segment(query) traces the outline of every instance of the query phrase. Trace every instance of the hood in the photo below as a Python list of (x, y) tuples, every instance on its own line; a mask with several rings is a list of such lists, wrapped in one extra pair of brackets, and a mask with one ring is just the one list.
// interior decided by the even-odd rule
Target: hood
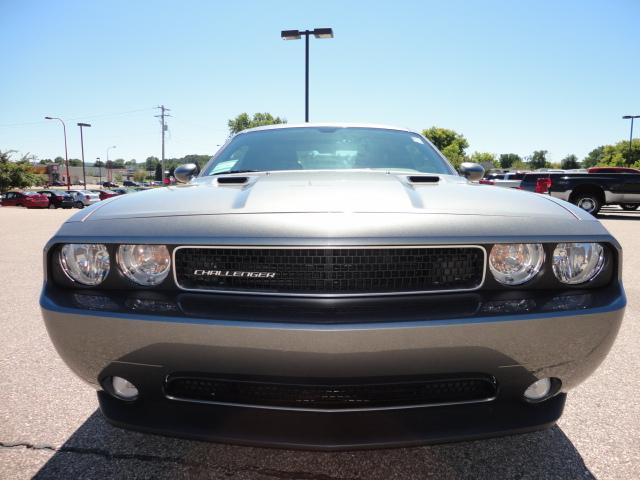
[(189, 184), (156, 189), (124, 195), (103, 201), (88, 211), (80, 212), (73, 220), (88, 220), (206, 215), (287, 213), (415, 213), (513, 217), (582, 219), (582, 214), (566, 204), (545, 195), (469, 183), (461, 177), (440, 174), (437, 183), (412, 183), (407, 175), (375, 171), (285, 171), (245, 175), (248, 181), (243, 184), (218, 184), (218, 176), (200, 178)]

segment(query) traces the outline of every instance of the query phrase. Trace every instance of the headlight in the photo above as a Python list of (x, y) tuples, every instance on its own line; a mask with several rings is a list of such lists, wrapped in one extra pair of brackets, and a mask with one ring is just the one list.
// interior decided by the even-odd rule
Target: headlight
[(544, 260), (544, 251), (541, 244), (495, 244), (492, 249), (489, 258), (489, 264), (490, 270), (497, 281), (506, 285), (520, 285), (530, 280), (537, 275), (541, 268)]
[(102, 244), (64, 244), (60, 252), (60, 264), (63, 270), (69, 278), (81, 284), (89, 286), (95, 286), (103, 282), (110, 270), (110, 257), (106, 246)]
[(604, 249), (599, 243), (560, 243), (556, 247), (553, 253), (553, 271), (558, 280), (564, 283), (573, 285), (583, 283), (592, 279), (601, 272), (604, 265)]
[(131, 280), (141, 285), (148, 286), (159, 285), (167, 276), (170, 269), (170, 256), (167, 248), (163, 245), (122, 245), (118, 248), (117, 259), (118, 265), (123, 273)]

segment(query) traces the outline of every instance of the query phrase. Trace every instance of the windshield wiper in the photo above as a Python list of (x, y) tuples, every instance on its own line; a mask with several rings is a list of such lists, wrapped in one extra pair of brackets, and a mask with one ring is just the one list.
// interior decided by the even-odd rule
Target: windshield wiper
[(261, 170), (256, 170), (247, 169), (243, 170), (233, 170), (222, 172), (218, 172), (211, 174), (211, 176), (227, 174), (246, 173), (253, 173), (258, 172)]

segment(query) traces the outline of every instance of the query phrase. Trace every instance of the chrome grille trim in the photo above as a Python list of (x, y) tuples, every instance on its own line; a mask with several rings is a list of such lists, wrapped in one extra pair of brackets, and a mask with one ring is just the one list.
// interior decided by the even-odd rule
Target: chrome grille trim
[[(179, 289), (188, 292), (215, 293), (237, 295), (250, 295), (296, 297), (331, 298), (360, 297), (394, 296), (403, 295), (434, 294), (477, 291), (484, 285), (486, 279), (487, 261), (487, 252), (485, 248), (479, 245), (457, 244), (451, 245), (445, 245), (321, 245), (279, 245), (275, 246), (255, 245), (181, 245), (174, 248), (172, 252), (172, 273), (175, 284)], [(358, 250), (375, 249), (436, 249), (449, 248), (453, 249), (474, 248), (479, 249), (483, 256), (481, 283), (472, 288), (464, 289), (404, 291), (398, 292), (350, 293), (306, 293), (270, 292), (247, 290), (217, 289), (205, 289), (185, 288), (178, 282), (176, 264), (176, 251), (189, 248), (194, 249), (325, 249), (354, 249)]]

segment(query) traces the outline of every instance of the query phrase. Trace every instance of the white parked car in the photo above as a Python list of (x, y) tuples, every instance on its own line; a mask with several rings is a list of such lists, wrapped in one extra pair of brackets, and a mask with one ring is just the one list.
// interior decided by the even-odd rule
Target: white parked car
[(494, 174), (490, 175), (486, 178), (479, 181), (479, 183), (483, 184), (509, 188), (519, 188), (522, 180), (527, 172), (508, 172), (503, 174)]
[(86, 190), (70, 190), (69, 193), (72, 197), (74, 201), (74, 207), (79, 208), (84, 208), (85, 206), (89, 206), (100, 201), (100, 197), (97, 193)]

